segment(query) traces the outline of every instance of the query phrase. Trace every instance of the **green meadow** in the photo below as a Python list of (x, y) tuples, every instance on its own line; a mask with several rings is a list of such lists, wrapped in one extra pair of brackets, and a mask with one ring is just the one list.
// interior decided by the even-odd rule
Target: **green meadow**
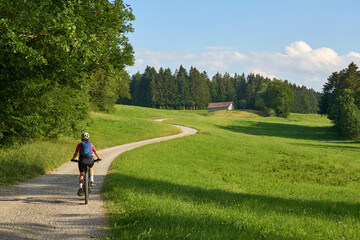
[(162, 125), (170, 123), (193, 127), (200, 132), (195, 135), (142, 147), (122, 154), (114, 162), (106, 179), (103, 194), (109, 219), (107, 239), (360, 239), (360, 208), (359, 193), (360, 163), (358, 155), (360, 143), (355, 141), (345, 141), (340, 138), (327, 118), (317, 115), (292, 114), (288, 119), (264, 117), (254, 111), (217, 112), (209, 114), (205, 111), (167, 111), (125, 106), (119, 106), (118, 111), (137, 119), (171, 118)]
[[(184, 111), (164, 110), (118, 105), (113, 114), (91, 113), (90, 126), (83, 130), (89, 132), (95, 146), (100, 149), (126, 143), (178, 133), (178, 129), (170, 124), (177, 124), (192, 127), (199, 131), (196, 135), (145, 146), (123, 153), (113, 162), (102, 192), (108, 217), (106, 239), (360, 239), (360, 163), (358, 155), (360, 142), (342, 140), (327, 118), (317, 115), (292, 114), (288, 119), (264, 117), (257, 111), (237, 111), (208, 113), (204, 111)], [(37, 141), (0, 149), (0, 185), (12, 185), (47, 172), (69, 161), (79, 140), (71, 136), (63, 136), (52, 141)], [(159, 123), (152, 120), (167, 118), (165, 122)]]

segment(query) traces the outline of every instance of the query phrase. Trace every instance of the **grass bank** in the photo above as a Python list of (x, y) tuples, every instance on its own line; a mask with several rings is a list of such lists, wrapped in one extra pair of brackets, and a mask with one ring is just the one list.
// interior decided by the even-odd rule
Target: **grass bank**
[(292, 114), (289, 119), (267, 118), (240, 112), (209, 114), (202, 112), (176, 112), (176, 119), (171, 119), (167, 122), (193, 127), (199, 130), (198, 134), (180, 139), (149, 145), (123, 154), (116, 159), (105, 182), (104, 195), (110, 221), (108, 238), (113, 239), (360, 239), (360, 204), (359, 197), (360, 181), (359, 142), (341, 140), (326, 118), (316, 115)]
[[(115, 112), (111, 114), (95, 113), (91, 113), (91, 125), (87, 128), (82, 130), (90, 133), (91, 140), (98, 149), (101, 149), (126, 143), (175, 134), (179, 132), (178, 128), (152, 121), (152, 119), (163, 118), (169, 115), (169, 111), (157, 110), (150, 111), (144, 108), (138, 108), (134, 111), (129, 111), (133, 107), (121, 106), (116, 106)], [(0, 149), (0, 186), (9, 186), (46, 173), (58, 167), (69, 160), (72, 156), (79, 139), (63, 136), (58, 139), (51, 141), (36, 141), (21, 145), (17, 145), (4, 149)]]

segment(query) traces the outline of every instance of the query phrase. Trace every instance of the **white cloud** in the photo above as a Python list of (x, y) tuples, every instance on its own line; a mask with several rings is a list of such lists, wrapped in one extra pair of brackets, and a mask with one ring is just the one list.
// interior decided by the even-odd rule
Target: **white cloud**
[(332, 69), (338, 65), (339, 65), (342, 59), (338, 55), (335, 51), (329, 48), (321, 48), (313, 50), (309, 45), (302, 41), (298, 41), (293, 43), (285, 48), (286, 52), (286, 57), (288, 57), (290, 61), (288, 62), (294, 67), (298, 66), (299, 69), (310, 72), (314, 72), (323, 71), (326, 69)]
[(352, 62), (350, 61), (356, 62), (360, 62), (360, 53), (357, 53), (352, 51), (350, 52), (344, 57), (347, 62)]
[(250, 71), (255, 74), (259, 74), (263, 76), (271, 79), (278, 78), (278, 77), (272, 74), (270, 74), (266, 72), (260, 71), (262, 70), (256, 69), (254, 67), (253, 71)]
[(291, 57), (295, 57), (301, 55), (305, 53), (308, 53), (312, 51), (312, 48), (304, 42), (302, 41), (298, 41), (293, 43), (289, 46), (286, 46), (285, 48), (287, 55)]
[(142, 66), (140, 67), (144, 66), (145, 62), (145, 60), (143, 59), (136, 59), (135, 62), (136, 67), (137, 66)]
[(233, 50), (233, 49), (232, 47), (224, 46), (208, 46), (204, 48), (212, 51), (222, 51), (229, 50)]
[(235, 51), (231, 51), (225, 50), (227, 51), (212, 51), (199, 54), (199, 55), (196, 61), (194, 62), (194, 66), (204, 67), (208, 67), (210, 71), (229, 71), (232, 64), (236, 63), (241, 64), (247, 61), (248, 57), (245, 55)]
[(157, 52), (149, 50), (140, 50), (135, 52), (136, 59), (134, 68), (138, 71), (143, 71), (146, 65), (152, 66), (158, 69), (161, 67), (174, 69), (182, 65), (187, 68), (191, 66), (195, 66), (201, 71), (207, 71), (210, 77), (217, 72), (227, 72), (231, 74), (238, 73), (258, 73), (271, 78), (276, 77), (282, 79), (286, 79), (293, 83), (310, 87), (320, 91), (327, 78), (332, 72), (341, 70), (347, 67), (352, 61), (360, 66), (360, 53), (352, 51), (345, 55), (341, 56), (333, 49), (325, 47), (313, 49), (306, 43), (302, 41), (297, 41), (285, 47), (283, 53), (277, 52), (260, 52), (252, 51), (247, 55), (234, 50), (228, 47), (206, 47), (204, 52), (196, 53), (191, 51), (173, 52)]
[(307, 77), (306, 80), (309, 82), (318, 82), (322, 80), (318, 77), (316, 76), (309, 76), (311, 77)]
[(347, 67), (352, 61), (359, 65), (360, 63), (360, 54), (355, 52), (351, 52), (346, 55), (341, 56), (331, 48), (324, 47), (316, 49), (312, 49), (309, 45), (302, 41), (297, 41), (285, 47), (285, 53), (252, 52), (247, 63), (246, 62), (247, 68), (250, 72), (255, 71), (266, 73), (266, 75), (274, 75), (281, 79), (286, 79), (293, 83), (313, 88), (320, 91), (327, 78), (333, 73), (331, 72), (339, 71)]
[[(135, 55), (137, 60), (135, 62), (135, 68), (143, 68), (147, 65), (152, 66), (156, 68), (173, 66), (178, 67), (181, 65), (190, 66), (194, 66), (203, 69), (198, 69), (201, 70), (219, 71), (221, 72), (230, 70), (231, 65), (236, 64), (243, 64), (249, 58), (245, 55), (235, 51), (226, 50), (218, 50), (217, 51), (215, 47), (211, 47), (211, 51), (195, 54), (189, 51), (181, 52), (157, 52), (148, 50), (144, 50), (136, 51)], [(218, 48), (223, 49), (223, 47)]]
[(191, 59), (196, 58), (196, 55), (192, 54), (193, 53), (186, 51), (188, 52), (157, 52), (149, 50), (143, 50), (145, 51), (140, 51), (135, 53), (135, 55), (140, 57), (142, 58), (155, 60), (156, 59), (158, 61), (164, 60), (168, 60), (175, 61), (181, 59)]

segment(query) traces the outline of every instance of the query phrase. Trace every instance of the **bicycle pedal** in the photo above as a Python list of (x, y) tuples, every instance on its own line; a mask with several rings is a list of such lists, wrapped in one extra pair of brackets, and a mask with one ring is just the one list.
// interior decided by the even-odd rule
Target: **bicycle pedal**
[(84, 189), (80, 188), (77, 193), (77, 194), (79, 197), (83, 196), (83, 190)]

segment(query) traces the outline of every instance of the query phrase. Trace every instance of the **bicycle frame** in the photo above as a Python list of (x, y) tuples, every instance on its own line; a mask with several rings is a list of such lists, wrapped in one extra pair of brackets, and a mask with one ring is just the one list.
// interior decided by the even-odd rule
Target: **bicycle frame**
[[(90, 182), (89, 175), (90, 177), (89, 165), (88, 167), (87, 165), (86, 170), (84, 174), (83, 183), (83, 189), (85, 197), (85, 204), (88, 204), (89, 199), (90, 187)], [(98, 159), (94, 160), (94, 163), (100, 161), (101, 161), (101, 159)], [(78, 162), (78, 160), (74, 159), (75, 160), (70, 160), (74, 162)]]

